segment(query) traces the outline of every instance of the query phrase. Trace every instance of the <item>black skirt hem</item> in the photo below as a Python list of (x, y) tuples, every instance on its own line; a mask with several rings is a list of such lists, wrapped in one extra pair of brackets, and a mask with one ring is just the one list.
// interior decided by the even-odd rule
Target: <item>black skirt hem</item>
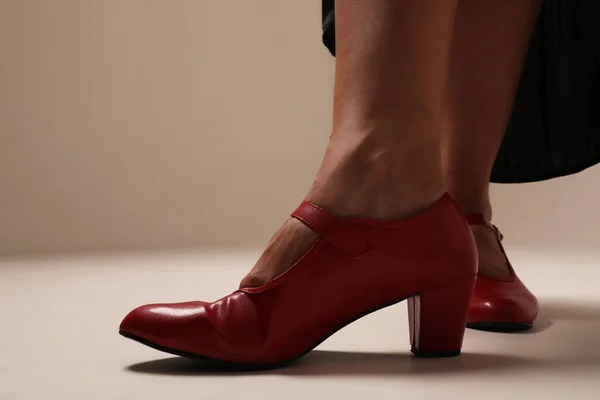
[(560, 170), (555, 170), (545, 173), (537, 173), (526, 174), (522, 173), (512, 174), (492, 174), (490, 181), (491, 183), (504, 184), (532, 183), (550, 180), (556, 178), (565, 177), (576, 174), (593, 167), (600, 163), (600, 158), (591, 161)]

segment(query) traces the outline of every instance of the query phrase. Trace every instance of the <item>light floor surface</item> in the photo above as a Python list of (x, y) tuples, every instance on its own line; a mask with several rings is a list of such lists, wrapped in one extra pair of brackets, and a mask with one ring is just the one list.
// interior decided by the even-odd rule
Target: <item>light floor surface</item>
[(511, 248), (510, 253), (519, 275), (541, 299), (541, 313), (534, 330), (526, 334), (501, 334), (467, 331), (462, 357), (440, 360), (414, 359), (409, 352), (406, 304), (400, 304), (370, 315), (343, 329), (293, 366), (279, 370), (250, 373), (225, 373), (211, 370), (200, 364), (161, 353), (119, 336), (116, 331), (121, 318), (131, 309), (144, 303), (201, 299), (214, 300), (232, 291), (258, 254), (226, 251), (123, 255), (99, 255), (0, 259), (0, 400), (178, 399), (279, 399), (283, 400), (306, 399), (481, 399), (600, 399), (600, 254), (590, 250)]

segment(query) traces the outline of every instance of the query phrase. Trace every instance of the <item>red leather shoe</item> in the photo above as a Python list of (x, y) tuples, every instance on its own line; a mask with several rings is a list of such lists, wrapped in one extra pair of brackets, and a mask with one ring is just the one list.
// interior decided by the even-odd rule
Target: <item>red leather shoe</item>
[(387, 221), (364, 218), (339, 218), (306, 201), (291, 215), (321, 235), (314, 245), (287, 271), (263, 286), (242, 288), (213, 303), (197, 301), (184, 303), (146, 305), (133, 310), (121, 323), (120, 334), (162, 351), (187, 357), (205, 359), (231, 367), (248, 368), (270, 368), (282, 365), (303, 356), (339, 329), (369, 313), (408, 299), (411, 350), (416, 356), (441, 358), (460, 354), (466, 324), (469, 302), (476, 279), (477, 263), (476, 248), (467, 222), (454, 201), (446, 193), (434, 206), (417, 216), (401, 220)]
[(537, 299), (526, 287), (517, 276), (506, 254), (501, 242), (503, 237), (498, 229), (479, 214), (470, 214), (466, 216), (470, 225), (482, 225), (493, 231), (496, 236), (499, 246), (506, 259), (510, 274), (509, 278), (494, 278), (478, 275), (474, 292), (470, 306), (467, 327), (474, 329), (503, 332), (525, 330), (531, 328), (533, 323), (537, 316), (539, 307)]

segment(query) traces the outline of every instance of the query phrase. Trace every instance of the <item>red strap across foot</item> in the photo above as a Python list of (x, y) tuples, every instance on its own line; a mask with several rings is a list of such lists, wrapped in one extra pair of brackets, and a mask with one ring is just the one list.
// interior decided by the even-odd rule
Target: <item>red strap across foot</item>
[(307, 202), (302, 202), (300, 206), (290, 215), (305, 224), (341, 250), (352, 256), (357, 256), (365, 252), (368, 248), (368, 240), (366, 234), (357, 227), (311, 203)]
[(490, 222), (481, 214), (472, 213), (474, 214), (465, 214), (467, 220), (470, 225), (481, 225), (485, 226), (494, 232), (497, 236), (499, 242), (501, 242), (503, 238), (502, 234), (497, 227)]
[(494, 232), (496, 236), (498, 245), (506, 260), (506, 262), (511, 274), (511, 280), (514, 279), (515, 274), (512, 266), (502, 243), (503, 235), (498, 228), (489, 221), (481, 214), (466, 214), (466, 219), (470, 225), (481, 226), (485, 226)]

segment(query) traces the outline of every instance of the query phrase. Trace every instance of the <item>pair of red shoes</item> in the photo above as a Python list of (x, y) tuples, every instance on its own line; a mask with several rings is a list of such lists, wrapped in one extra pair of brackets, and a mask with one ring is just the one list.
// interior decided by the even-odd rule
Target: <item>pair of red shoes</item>
[[(395, 221), (386, 221), (363, 218), (339, 218), (312, 204), (305, 202), (291, 215), (319, 233), (320, 237), (310, 249), (287, 271), (263, 286), (241, 289), (212, 303), (198, 301), (173, 304), (155, 304), (139, 307), (126, 316), (119, 329), (122, 335), (157, 349), (182, 356), (205, 359), (229, 366), (245, 368), (270, 368), (290, 362), (306, 354), (339, 329), (365, 315), (404, 300), (408, 300), (411, 351), (419, 357), (445, 357), (459, 355), (466, 326), (484, 329), (530, 327), (537, 314), (537, 301), (520, 281), (511, 268), (511, 277), (503, 280), (477, 277), (477, 252), (469, 224), (454, 201), (447, 193), (430, 209), (414, 217)], [(499, 232), (480, 216), (470, 215), (469, 223), (488, 226), (501, 238)]]

